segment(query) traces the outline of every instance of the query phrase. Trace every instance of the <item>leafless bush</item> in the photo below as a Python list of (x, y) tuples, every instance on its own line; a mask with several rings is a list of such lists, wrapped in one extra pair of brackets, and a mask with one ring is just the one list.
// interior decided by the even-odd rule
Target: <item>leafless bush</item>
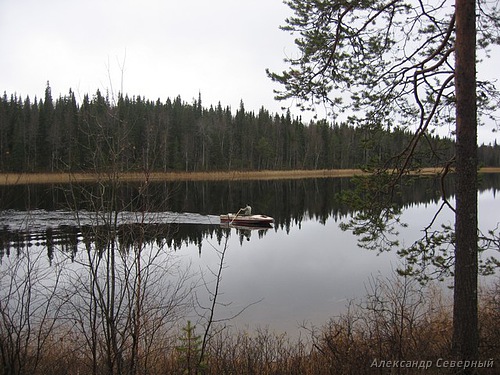
[(63, 298), (58, 293), (61, 271), (56, 265), (50, 266), (45, 254), (41, 251), (23, 247), (18, 249), (17, 254), (2, 258), (0, 270), (0, 367), (5, 374), (33, 374), (37, 372), (46, 358), (47, 351), (59, 344), (52, 339), (57, 331), (63, 338), (64, 332), (59, 331), (59, 320)]
[[(394, 276), (392, 279), (372, 278), (367, 286), (367, 296), (359, 303), (350, 302), (345, 313), (338, 317), (331, 319), (329, 323), (320, 330), (312, 331), (314, 347), (325, 362), (324, 369), (329, 368), (336, 374), (358, 374), (373, 373), (371, 366), (374, 360), (406, 361), (411, 360), (436, 360), (449, 354), (451, 330), (451, 309), (438, 290), (431, 287), (424, 288), (416, 280)], [(398, 373), (403, 370), (397, 369)]]
[[(94, 171), (98, 179), (94, 184), (72, 183), (65, 189), (68, 207), (72, 211), (82, 232), (83, 244), (72, 257), (73, 265), (65, 270), (64, 294), (68, 295), (65, 316), (70, 328), (76, 335), (81, 352), (80, 361), (88, 374), (136, 374), (149, 373), (154, 364), (172, 349), (172, 330), (187, 313), (194, 283), (188, 269), (181, 266), (173, 251), (163, 242), (153, 242), (148, 239), (147, 227), (168, 232), (169, 226), (154, 226), (155, 221), (153, 200), (157, 204), (156, 193), (150, 183), (151, 167), (155, 162), (141, 166), (142, 180), (133, 187), (134, 194), (123, 194), (128, 188), (119, 177), (121, 173), (138, 167), (135, 163), (133, 146), (127, 140), (133, 126), (122, 119), (120, 106), (109, 107), (103, 104), (98, 111), (86, 113), (81, 130), (85, 145), (89, 147), (86, 159), (87, 167)], [(122, 212), (134, 213), (133, 223), (125, 224), (119, 219)], [(163, 207), (168, 207), (168, 197), (164, 197)], [(158, 238), (165, 238), (165, 233), (158, 233)]]
[(497, 279), (491, 286), (485, 289), (480, 297), (479, 319), (480, 325), (480, 335), (481, 339), (480, 344), (480, 352), (484, 358), (495, 358), (500, 361), (500, 279)]
[(258, 329), (254, 332), (239, 332), (235, 333), (228, 330), (220, 331), (211, 341), (207, 357), (208, 374), (301, 374), (316, 373), (309, 370), (314, 368), (315, 362), (310, 360), (310, 352), (307, 345), (301, 340), (293, 341), (285, 334), (278, 334), (266, 329)]

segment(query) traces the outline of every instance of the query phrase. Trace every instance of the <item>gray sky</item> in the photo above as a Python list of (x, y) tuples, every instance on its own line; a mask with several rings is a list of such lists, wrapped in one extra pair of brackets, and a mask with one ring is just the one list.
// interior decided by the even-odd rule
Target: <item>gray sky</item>
[(165, 0), (46, 0), (0, 0), (1, 91), (31, 97), (43, 95), (48, 80), (54, 97), (65, 94), (71, 89), (79, 96), (109, 89), (116, 93), (121, 92), (121, 71), (123, 66), (123, 92), (129, 95), (140, 95), (150, 100), (173, 98), (179, 95), (189, 103), (201, 93), (204, 106), (216, 105), (219, 101), (236, 109), (242, 99), (247, 110), (257, 110), (262, 106), (273, 112), (281, 112), (281, 107), (287, 104), (274, 101), (273, 88), (277, 88), (266, 75), (265, 68), (281, 71), (285, 68), (283, 58), (294, 50), (293, 38), (278, 28), (290, 14), (290, 9), (279, 0), (185, 0), (181, 1)]
[[(296, 53), (293, 37), (279, 28), (292, 13), (281, 0), (86, 0), (0, 0), (0, 93), (36, 96), (41, 97), (49, 80), (54, 98), (68, 93), (70, 87), (80, 99), (85, 94), (94, 94), (97, 89), (115, 94), (122, 91), (130, 96), (139, 95), (151, 100), (173, 98), (179, 95), (189, 103), (201, 93), (204, 107), (220, 104), (236, 109), (242, 99), (246, 109), (257, 111), (262, 105), (272, 113), (283, 113), (281, 107), (289, 108), (294, 116), (302, 115), (307, 122), (313, 115), (298, 111), (292, 102), (276, 102), (272, 90), (279, 87), (266, 76), (265, 69), (280, 71), (286, 69), (283, 59)], [(479, 128), (479, 141), (487, 143), (500, 136), (491, 134), (491, 126)], [(492, 78), (498, 78), (498, 71), (494, 66)], [(324, 117), (324, 111), (318, 108), (318, 118)]]

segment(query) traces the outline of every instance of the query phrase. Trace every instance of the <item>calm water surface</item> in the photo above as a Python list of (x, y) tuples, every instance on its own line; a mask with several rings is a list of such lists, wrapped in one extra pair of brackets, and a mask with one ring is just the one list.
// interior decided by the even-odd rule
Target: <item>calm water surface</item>
[[(216, 320), (231, 318), (226, 324), (243, 329), (262, 327), (296, 336), (302, 324), (319, 326), (327, 322), (329, 318), (344, 312), (348, 300), (365, 296), (365, 288), (371, 276), (383, 275), (389, 277), (401, 263), (394, 253), (378, 253), (358, 248), (356, 237), (339, 229), (339, 223), (348, 220), (350, 211), (339, 202), (338, 193), (350, 187), (348, 180), (320, 179), (316, 180), (270, 182), (207, 183), (172, 185), (162, 185), (160, 196), (169, 196), (169, 203), (144, 216), (131, 208), (119, 214), (120, 226), (132, 225), (142, 220), (155, 226), (151, 241), (165, 241), (184, 267), (190, 267), (191, 272), (204, 274), (203, 280), (210, 289), (214, 286), (213, 272), (217, 270), (220, 260), (220, 252), (226, 248), (219, 303), (216, 312)], [(64, 208), (64, 194), (53, 185), (21, 191), (7, 188), (1, 191), (0, 234), (0, 248), (4, 265), (14, 260), (19, 247), (41, 252), (59, 260), (57, 253), (77, 252), (82, 249), (85, 236), (81, 225), (89, 226), (97, 221), (88, 207), (81, 207), (80, 228), (76, 224), (74, 213)], [(440, 202), (436, 187), (438, 183), (428, 181), (415, 185), (400, 202), (405, 208), (402, 220), (410, 225), (401, 231), (400, 238), (404, 244), (409, 244), (419, 237), (422, 229), (432, 218)], [(218, 220), (218, 213), (234, 212), (247, 203), (252, 203), (255, 211), (275, 217), (277, 223), (273, 228), (242, 233), (239, 229), (221, 229)], [(495, 196), (500, 184), (499, 176), (489, 176), (479, 194), (480, 228), (495, 228), (499, 220), (500, 203)], [(452, 211), (444, 210), (435, 226), (454, 223)], [(208, 303), (205, 287), (201, 285), (196, 291), (200, 304)], [(132, 201), (136, 191), (133, 187), (123, 193), (126, 201)], [(18, 197), (19, 193), (30, 196), (29, 200)], [(196, 313), (192, 312), (192, 319), (196, 320)], [(33, 206), (25, 207), (27, 200)]]
[[(295, 335), (301, 326), (319, 326), (326, 323), (328, 319), (345, 311), (348, 300), (363, 298), (371, 277), (380, 275), (392, 278), (394, 270), (401, 266), (401, 261), (394, 252), (379, 253), (358, 248), (356, 237), (339, 229), (339, 220), (330, 219), (323, 224), (314, 219), (307, 219), (293, 226), (288, 230), (270, 229), (260, 238), (253, 234), (249, 241), (242, 241), (236, 230), (232, 231), (229, 238), (222, 288), (222, 301), (232, 305), (218, 310), (218, 316), (222, 318), (231, 316), (246, 306), (260, 300), (231, 322), (240, 328), (252, 330), (257, 327), (268, 327), (279, 332), (285, 331)], [(422, 230), (432, 219), (438, 207), (436, 203), (414, 204), (403, 213), (403, 221), (409, 224), (409, 228), (401, 229), (401, 242), (407, 245), (418, 239)], [(500, 204), (493, 189), (481, 192), (479, 196), (480, 224), (483, 228), (495, 228), (500, 220)], [(216, 267), (219, 259), (215, 250), (223, 248), (214, 241), (206, 240), (202, 246), (201, 257), (188, 257), (198, 267)], [(449, 210), (442, 212), (435, 226), (453, 223), (453, 213)], [(181, 249), (182, 254), (196, 254), (198, 250), (195, 246), (186, 246)], [(450, 279), (444, 285), (451, 285)]]

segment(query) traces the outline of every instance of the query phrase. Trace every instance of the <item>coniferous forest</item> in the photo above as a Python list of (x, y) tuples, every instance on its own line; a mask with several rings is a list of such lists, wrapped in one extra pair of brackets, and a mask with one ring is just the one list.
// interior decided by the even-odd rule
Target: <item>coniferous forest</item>
[[(54, 100), (48, 83), (43, 99), (4, 94), (0, 102), (0, 172), (79, 172), (104, 170), (112, 165), (123, 170), (188, 171), (257, 170), (323, 169), (357, 168), (385, 160), (391, 155), (396, 155), (412, 137), (410, 131), (401, 129), (383, 130), (383, 123), (378, 130), (357, 128), (342, 124), (330, 124), (325, 119), (304, 124), (301, 119), (292, 117), (289, 112), (284, 115), (272, 114), (263, 107), (257, 113), (245, 110), (243, 100), (236, 111), (222, 105), (203, 107), (201, 95), (189, 104), (178, 97), (163, 102), (119, 95), (115, 98), (97, 91), (93, 96), (85, 95), (79, 103), (73, 91)], [(454, 150), (453, 139), (431, 136), (422, 145), (417, 155), (417, 164), (423, 167), (436, 165), (437, 160), (451, 160)], [(482, 166), (500, 166), (500, 147), (496, 144), (479, 147), (479, 159)]]

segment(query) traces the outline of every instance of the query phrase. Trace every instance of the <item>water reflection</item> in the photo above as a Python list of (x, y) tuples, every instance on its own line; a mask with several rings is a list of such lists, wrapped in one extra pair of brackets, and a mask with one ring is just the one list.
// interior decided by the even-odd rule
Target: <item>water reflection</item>
[[(227, 248), (221, 293), (223, 309), (217, 311), (218, 320), (234, 316), (248, 305), (253, 307), (230, 322), (240, 328), (262, 326), (269, 326), (276, 330), (292, 332), (302, 322), (320, 324), (344, 310), (347, 299), (363, 296), (367, 276), (379, 272), (385, 274), (398, 267), (398, 260), (394, 253), (379, 254), (357, 248), (355, 237), (339, 229), (338, 223), (350, 214), (349, 208), (342, 205), (338, 194), (351, 187), (349, 180), (342, 179), (241, 182), (214, 182), (171, 184), (153, 184), (149, 187), (147, 207), (151, 210), (141, 210), (145, 202), (139, 195), (139, 187), (133, 184), (121, 187), (120, 196), (126, 211), (116, 211), (116, 227), (110, 228), (81, 200), (77, 217), (74, 211), (68, 210), (66, 186), (9, 187), (0, 189), (0, 196), (3, 210), (0, 215), (0, 256), (14, 258), (15, 253), (31, 247), (46, 250), (49, 261), (61, 251), (67, 260), (77, 258), (81, 249), (92, 247), (97, 251), (110, 240), (115, 241), (120, 252), (126, 252), (138, 246), (172, 249), (196, 270), (215, 270), (220, 259), (217, 251)], [(402, 220), (411, 225), (402, 235), (409, 244), (429, 221), (435, 211), (440, 195), (440, 182), (424, 177), (408, 187), (398, 199), (398, 203), (405, 208)], [(274, 216), (274, 228), (228, 228), (220, 225), (218, 213), (232, 211), (250, 201), (256, 212)], [(480, 198), (480, 223), (487, 228), (496, 226), (499, 203), (495, 198), (500, 184), (500, 175), (483, 175)], [(449, 211), (441, 217), (441, 222), (452, 221), (454, 216)], [(449, 185), (446, 192), (453, 196), (453, 186)]]
[(221, 228), (234, 229), (240, 240), (240, 245), (242, 245), (244, 240), (248, 241), (252, 238), (252, 234), (256, 235), (260, 238), (263, 238), (267, 231), (272, 228), (271, 224), (267, 225), (255, 226), (249, 226), (225, 224), (221, 223)]
[[(219, 213), (232, 211), (243, 202), (251, 202), (255, 212), (275, 217), (274, 231), (282, 230), (289, 234), (292, 225), (300, 228), (305, 221), (313, 221), (324, 225), (329, 220), (338, 221), (350, 214), (349, 208), (342, 204), (339, 195), (343, 190), (352, 188), (349, 179), (322, 178), (317, 179), (261, 181), (244, 181), (163, 183), (149, 184), (147, 194), (140, 194), (141, 186), (137, 184), (122, 185), (119, 192), (121, 207), (127, 210), (117, 212), (116, 235), (120, 248), (130, 247), (137, 237), (146, 243), (164, 243), (176, 250), (186, 244), (195, 245), (201, 254), (204, 239), (215, 239), (219, 245), (224, 237), (230, 233), (230, 229), (219, 225)], [(68, 187), (57, 185), (37, 185), (1, 187), (0, 195), (0, 256), (9, 255), (14, 250), (35, 245), (46, 246), (49, 258), (56, 247), (68, 253), (76, 252), (79, 243), (95, 242), (108, 231), (109, 222), (103, 221), (97, 213), (91, 211), (91, 206), (83, 195), (79, 200), (75, 193), (91, 191), (95, 186), (83, 185), (71, 190), (71, 198), (78, 203), (77, 211), (68, 209)], [(422, 177), (406, 188), (396, 202), (403, 207), (411, 207), (416, 204), (434, 204), (440, 199), (440, 181)], [(233, 227), (240, 242), (263, 238), (267, 234), (265, 228), (254, 229)], [(494, 196), (500, 184), (500, 175), (486, 174), (481, 177), (481, 190), (491, 190)], [(453, 195), (453, 184), (446, 187), (447, 195)]]

